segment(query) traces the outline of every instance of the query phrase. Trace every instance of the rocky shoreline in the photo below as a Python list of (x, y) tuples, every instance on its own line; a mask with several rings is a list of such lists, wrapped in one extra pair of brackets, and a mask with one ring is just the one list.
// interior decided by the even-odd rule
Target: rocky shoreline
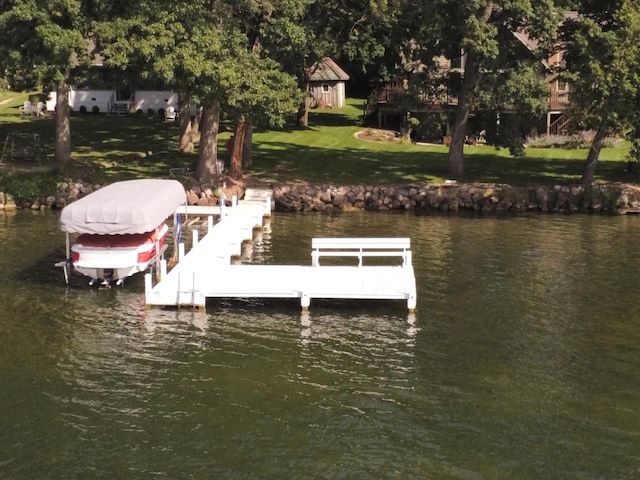
[[(413, 184), (402, 186), (365, 186), (361, 185), (339, 186), (315, 184), (272, 185), (275, 210), (291, 212), (339, 210), (362, 210), (379, 211), (383, 210), (412, 211), (419, 213), (433, 213), (468, 212), (488, 214), (503, 212), (580, 213), (595, 213), (618, 214), (640, 213), (640, 186), (622, 183), (595, 184), (588, 188), (578, 185), (557, 185), (515, 186), (489, 183), (475, 184), (459, 184), (455, 182), (446, 182), (441, 184)], [(7, 194), (0, 192), (0, 210), (27, 208), (35, 210), (45, 208), (58, 209), (102, 187), (82, 180), (62, 182), (58, 187), (59, 192), (33, 199), (17, 201)], [(215, 190), (207, 186), (186, 188), (189, 205), (217, 205), (221, 191), (228, 198), (235, 196), (242, 199), (245, 187), (239, 184)]]
[(286, 211), (314, 211), (359, 209), (372, 210), (409, 210), (421, 213), (473, 212), (489, 214), (500, 212), (598, 213), (619, 214), (640, 213), (640, 187), (630, 184), (596, 184), (588, 188), (582, 186), (552, 185), (520, 187), (500, 184), (459, 184), (454, 181), (441, 184), (419, 184), (404, 186), (344, 186), (314, 185), (282, 185), (273, 187), (276, 209)]

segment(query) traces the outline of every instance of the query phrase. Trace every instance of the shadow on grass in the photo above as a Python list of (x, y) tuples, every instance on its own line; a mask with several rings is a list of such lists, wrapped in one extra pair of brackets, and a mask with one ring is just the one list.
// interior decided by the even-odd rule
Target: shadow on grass
[(323, 111), (319, 110), (310, 112), (310, 119), (309, 121), (310, 125), (335, 126), (353, 126), (358, 124), (357, 119), (340, 113), (333, 113), (330, 111)]
[[(297, 145), (292, 153), (290, 145), (282, 143), (255, 143), (253, 152), (254, 162), (251, 173), (255, 176), (266, 178), (276, 182), (297, 181), (308, 181), (316, 183), (339, 182), (343, 184), (365, 183), (384, 184), (403, 184), (415, 182), (439, 182), (447, 178), (447, 152), (443, 147), (441, 152), (428, 151), (422, 152), (410, 151), (376, 151), (348, 148), (335, 150)], [(534, 157), (516, 158), (487, 155), (467, 155), (465, 159), (465, 176), (458, 178), (458, 182), (478, 183), (485, 182), (504, 183), (516, 185), (543, 184), (574, 184), (580, 180), (584, 166), (583, 160), (538, 158)], [(638, 176), (626, 173), (626, 161), (608, 161), (599, 163), (596, 180), (610, 182), (632, 182), (638, 180)]]
[[(71, 170), (79, 175), (96, 177), (96, 181), (154, 176), (168, 176), (170, 168), (183, 167), (192, 167), (197, 159), (194, 155), (182, 154), (177, 151), (178, 128), (175, 123), (164, 122), (160, 118), (132, 115), (117, 117), (87, 114), (72, 114), (71, 119), (72, 145), (74, 162)], [(53, 116), (22, 119), (16, 121), (14, 116), (11, 122), (4, 122), (0, 114), (0, 138), (4, 147), (5, 140), (10, 133), (38, 134), (47, 155), (48, 161), (52, 160), (55, 148), (55, 125)]]
[[(350, 133), (335, 147), (310, 146), (266, 139), (254, 140), (252, 153), (253, 166), (245, 172), (260, 180), (280, 183), (299, 182), (346, 184), (403, 184), (423, 182), (439, 182), (447, 178), (447, 147), (424, 149), (418, 146), (404, 145), (381, 145), (353, 140)], [(97, 182), (144, 177), (168, 177), (171, 168), (196, 168), (198, 155), (178, 153), (178, 124), (143, 115), (113, 116), (73, 113), (71, 120), (74, 168), (79, 176), (87, 177)], [(465, 175), (457, 180), (461, 182), (490, 182), (514, 184), (572, 184), (578, 182), (584, 168), (584, 159), (553, 159), (538, 157), (515, 158), (494, 154), (469, 151), (465, 156)], [(0, 142), (11, 132), (39, 134), (50, 160), (54, 152), (55, 125), (53, 117), (35, 118), (21, 118), (5, 112), (0, 113)], [(358, 123), (354, 117), (335, 111), (312, 111), (312, 125), (336, 127), (335, 135), (326, 134), (334, 140), (340, 137), (340, 127), (352, 128)], [(596, 171), (596, 180), (607, 182), (638, 182), (638, 175), (626, 174), (626, 161), (601, 161)], [(219, 140), (219, 151), (224, 155), (224, 140)]]

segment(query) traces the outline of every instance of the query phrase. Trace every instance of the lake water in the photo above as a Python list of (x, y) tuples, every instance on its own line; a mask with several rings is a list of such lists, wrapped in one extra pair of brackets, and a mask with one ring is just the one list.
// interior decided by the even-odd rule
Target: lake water
[(0, 478), (5, 479), (399, 479), (640, 479), (640, 305), (638, 297), (640, 262), (640, 217), (536, 215), (511, 218), (469, 218), (357, 212), (340, 214), (274, 214), (270, 226), (250, 252), (252, 262), (310, 264), (310, 239), (315, 236), (411, 236), (419, 306), (414, 318), (406, 312), (406, 302), (313, 302), (308, 317), (301, 314), (298, 302), (220, 301), (209, 304), (206, 311), (144, 309), (142, 276), (110, 290), (97, 290), (78, 277), (68, 287), (53, 264), (64, 257), (64, 235), (58, 231), (56, 212), (0, 212)]

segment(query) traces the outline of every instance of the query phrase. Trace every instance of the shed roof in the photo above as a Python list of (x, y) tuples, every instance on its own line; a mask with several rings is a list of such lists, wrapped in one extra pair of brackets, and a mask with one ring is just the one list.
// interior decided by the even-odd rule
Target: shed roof
[(345, 81), (349, 80), (350, 76), (329, 57), (324, 57), (323, 59), (315, 63), (311, 68), (309, 77), (310, 81)]

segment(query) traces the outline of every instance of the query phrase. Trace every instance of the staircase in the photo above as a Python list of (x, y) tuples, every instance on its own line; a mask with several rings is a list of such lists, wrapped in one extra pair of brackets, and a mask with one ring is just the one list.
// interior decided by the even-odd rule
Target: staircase
[(130, 109), (133, 102), (133, 98), (125, 100), (116, 100), (116, 92), (113, 92), (109, 100), (108, 105), (108, 115), (115, 115), (128, 114)]
[(549, 125), (547, 135), (560, 135), (565, 133), (568, 126), (571, 121), (571, 118), (567, 117), (562, 113), (556, 120)]
[(110, 103), (109, 110), (109, 114), (114, 114), (116, 115), (125, 114), (125, 115), (129, 113), (130, 103), (129, 101), (115, 101)]

